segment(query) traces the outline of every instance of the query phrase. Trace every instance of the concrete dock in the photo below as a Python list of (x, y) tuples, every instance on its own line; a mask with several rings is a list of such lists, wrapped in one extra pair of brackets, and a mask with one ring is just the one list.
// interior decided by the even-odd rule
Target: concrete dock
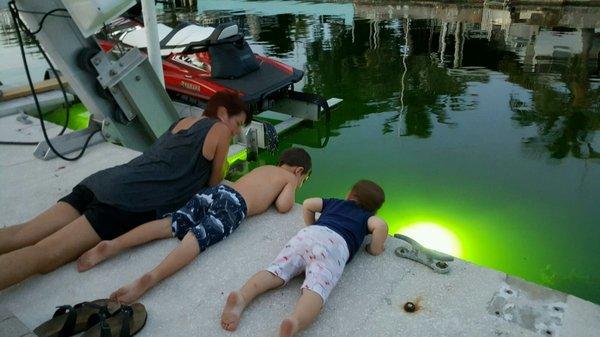
[[(451, 273), (444, 275), (435, 273), (423, 265), (394, 256), (394, 249), (400, 245), (398, 240), (389, 238), (384, 255), (373, 257), (361, 251), (347, 267), (340, 281), (315, 324), (301, 335), (306, 336), (550, 336), (600, 337), (600, 306), (576, 297), (531, 284), (505, 274), (460, 260), (451, 261)], [(267, 213), (246, 220), (231, 237), (205, 251), (190, 265), (152, 290), (140, 300), (148, 309), (148, 322), (138, 336), (274, 336), (282, 317), (291, 312), (298, 297), (301, 279), (296, 279), (285, 288), (273, 291), (259, 299), (248, 308), (237, 331), (231, 334), (220, 329), (219, 318), (228, 292), (238, 288), (255, 272), (267, 266), (290, 237), (302, 227), (301, 207), (297, 205), (289, 213), (282, 215), (271, 209)], [(56, 306), (107, 297), (113, 291), (151, 269), (179, 243), (175, 238), (149, 244), (124, 253), (101, 264), (88, 272), (78, 273), (73, 262), (49, 274), (33, 277), (0, 293), (0, 337), (25, 336), (39, 324), (50, 318)], [(27, 220), (53, 204), (83, 178), (98, 170), (122, 163), (136, 156), (136, 152), (107, 143), (103, 143), (89, 148), (83, 158), (76, 162), (57, 160), (43, 161), (33, 158), (33, 147), (17, 146), (0, 146), (0, 184), (1, 226), (7, 226)], [(13, 115), (0, 118), (0, 133), (2, 140), (38, 140), (42, 137), (37, 124), (25, 126)], [(404, 312), (403, 306), (408, 300), (418, 305), (415, 313)]]

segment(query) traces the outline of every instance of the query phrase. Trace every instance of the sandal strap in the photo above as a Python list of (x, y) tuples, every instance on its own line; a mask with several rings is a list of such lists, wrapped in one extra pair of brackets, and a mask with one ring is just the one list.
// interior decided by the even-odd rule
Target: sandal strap
[(111, 329), (107, 322), (105, 318), (102, 318), (100, 322), (100, 337), (112, 337), (112, 334)]
[(108, 305), (101, 305), (91, 302), (82, 302), (75, 305), (74, 308), (77, 309), (85, 307), (89, 307), (98, 311), (91, 314), (88, 318), (86, 324), (88, 329), (104, 319), (109, 318), (111, 314), (108, 309)]
[(119, 336), (120, 337), (131, 337), (130, 328), (130, 324), (133, 314), (133, 310), (131, 306), (123, 305), (120, 310), (124, 313), (121, 323), (121, 330)]
[(102, 322), (106, 320), (108, 318), (112, 316), (106, 308), (103, 308), (99, 310), (99, 311), (94, 313), (89, 316), (87, 321), (86, 323), (87, 329), (88, 329), (100, 322)]
[(58, 316), (66, 314), (69, 311), (73, 309), (72, 306), (68, 305), (63, 305), (59, 306), (56, 306), (57, 310), (54, 312), (53, 317), (54, 318)]
[(86, 302), (82, 302), (75, 305), (74, 308), (81, 308), (85, 306), (90, 307), (95, 309), (100, 310), (103, 308), (106, 308), (106, 305), (101, 305), (91, 302), (84, 301)]
[[(119, 333), (119, 337), (131, 337), (130, 328), (129, 326), (133, 315), (133, 311), (132, 307), (126, 305), (122, 305), (122, 306), (115, 314), (115, 319), (121, 313), (121, 328)], [(100, 337), (112, 337), (112, 331), (109, 324), (106, 321), (107, 317), (101, 316), (100, 319)]]
[(58, 334), (58, 337), (66, 337), (70, 336), (74, 334), (74, 330), (77, 318), (77, 313), (72, 306), (68, 305), (57, 306), (58, 309), (54, 312), (53, 318), (59, 316), (63, 315), (67, 315), (66, 319), (61, 329)]

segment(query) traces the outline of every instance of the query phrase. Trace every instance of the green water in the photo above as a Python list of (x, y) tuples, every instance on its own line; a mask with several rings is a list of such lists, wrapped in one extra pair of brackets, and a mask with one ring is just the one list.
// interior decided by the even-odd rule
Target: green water
[[(91, 114), (87, 110), (87, 109), (82, 103), (76, 103), (70, 107), (69, 112), (69, 116), (68, 129), (79, 130), (89, 127), (88, 126)], [(66, 108), (60, 108), (44, 115), (44, 119), (58, 125), (64, 125), (66, 120)]]
[[(160, 20), (171, 25), (184, 20), (213, 24), (233, 19), (239, 23), (255, 51), (272, 56), (307, 72), (297, 89), (345, 100), (332, 114), (330, 123), (307, 123), (281, 137), (281, 148), (298, 145), (308, 150), (314, 161), (313, 175), (297, 194), (297, 202), (312, 196), (343, 197), (354, 181), (365, 178), (378, 182), (386, 191), (386, 203), (379, 213), (389, 224), (391, 233), (408, 230), (416, 224), (430, 223), (453, 234), (458, 242), (450, 249), (461, 258), (600, 303), (600, 271), (597, 267), (600, 256), (600, 85), (599, 64), (600, 42), (600, 8), (589, 8), (497, 10), (482, 14), (482, 8), (441, 5), (438, 11), (416, 4), (398, 6), (339, 3), (332, 4), (291, 1), (200, 1), (196, 7), (161, 11)], [(230, 177), (234, 179), (257, 164), (276, 163), (276, 156), (262, 152), (257, 163), (233, 165)], [(444, 239), (444, 234), (421, 230), (422, 239)], [(444, 242), (433, 244), (433, 248), (444, 250)], [(8, 37), (2, 43), (12, 48)]]
[[(296, 14), (291, 7), (290, 14), (269, 15), (269, 11), (200, 11), (198, 18), (219, 20), (229, 15), (246, 27), (253, 47), (306, 71), (302, 90), (345, 100), (334, 112), (330, 123), (309, 123), (283, 136), (282, 147), (301, 146), (308, 150), (314, 161), (313, 175), (297, 195), (297, 201), (314, 196), (342, 197), (356, 180), (366, 177), (380, 183), (386, 192), (386, 202), (379, 214), (389, 222), (391, 234), (421, 223), (432, 223), (454, 234), (459, 243), (452, 252), (467, 260), (525, 278), (600, 303), (600, 271), (595, 267), (600, 254), (600, 146), (597, 132), (600, 128), (600, 91), (599, 70), (600, 25), (583, 29), (522, 24), (532, 32), (529, 39), (511, 37), (507, 31), (494, 27), (489, 38), (473, 38), (481, 29), (482, 24), (449, 22), (446, 28), (445, 50), (441, 61), (442, 18), (413, 19), (393, 18), (377, 21), (356, 17), (350, 26), (334, 15), (314, 15)], [(558, 50), (565, 44), (574, 45), (575, 53), (549, 57), (542, 55), (544, 47)], [(257, 164), (276, 163), (276, 157), (263, 152)], [(233, 178), (253, 167), (256, 163), (237, 168)], [(455, 49), (457, 25), (459, 44)], [(437, 235), (424, 231), (425, 237)]]

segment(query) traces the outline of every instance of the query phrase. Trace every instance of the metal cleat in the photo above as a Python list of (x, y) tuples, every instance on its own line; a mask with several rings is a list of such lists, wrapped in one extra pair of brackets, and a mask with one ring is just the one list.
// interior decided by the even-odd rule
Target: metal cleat
[(454, 257), (425, 247), (420, 244), (416, 241), (409, 237), (401, 234), (395, 234), (394, 237), (401, 240), (401, 246), (394, 251), (396, 256), (407, 258), (425, 265), (432, 269), (438, 273), (444, 274), (449, 272), (451, 268), (447, 262), (454, 260)]
[(33, 123), (25, 112), (21, 110), (16, 118), (17, 121), (23, 124), (28, 125)]

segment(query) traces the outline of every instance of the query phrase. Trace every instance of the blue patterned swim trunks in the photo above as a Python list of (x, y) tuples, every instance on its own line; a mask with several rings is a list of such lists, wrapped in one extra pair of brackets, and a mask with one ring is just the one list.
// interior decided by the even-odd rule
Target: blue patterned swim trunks
[(190, 231), (194, 234), (199, 243), (200, 251), (203, 251), (211, 245), (223, 240), (235, 230), (246, 216), (247, 212), (246, 202), (243, 198), (237, 191), (230, 187), (225, 185), (219, 185), (203, 189), (198, 193), (183, 207), (171, 215), (172, 219), (172, 224), (171, 224), (173, 235), (181, 240)]

